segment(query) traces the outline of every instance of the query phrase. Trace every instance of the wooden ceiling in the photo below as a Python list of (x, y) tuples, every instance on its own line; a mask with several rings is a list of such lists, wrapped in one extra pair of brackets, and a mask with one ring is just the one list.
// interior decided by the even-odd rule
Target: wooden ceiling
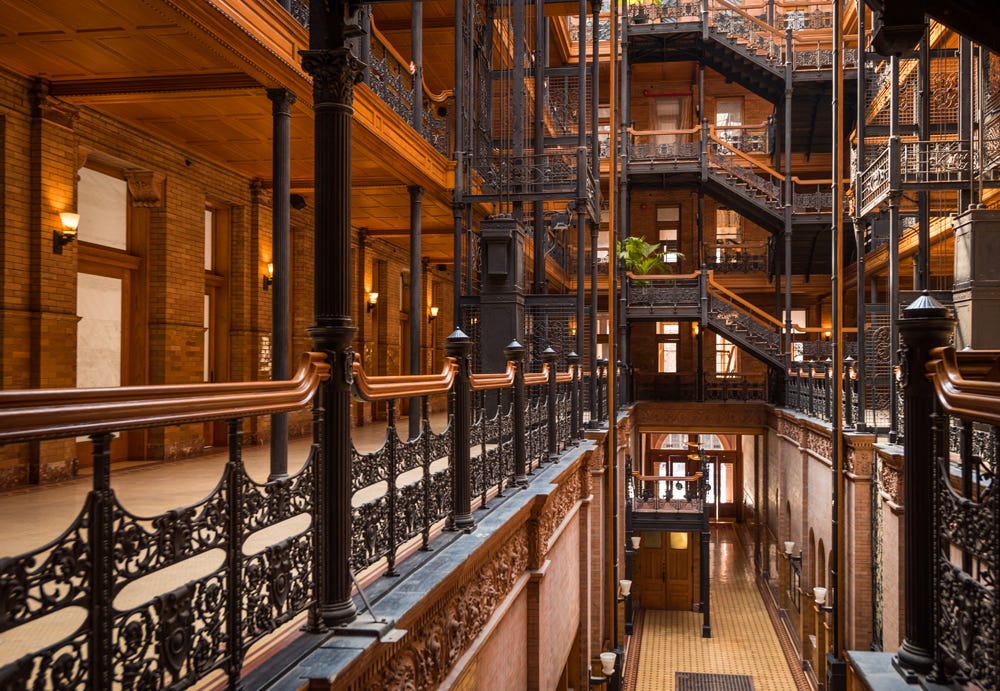
[[(302, 72), (298, 51), (308, 47), (308, 34), (277, 2), (235, 1), (222, 5), (161, 0), (0, 0), (0, 67), (29, 79), (44, 79), (50, 83), (50, 94), (80, 108), (89, 108), (246, 176), (269, 184), (272, 176), (272, 105), (264, 90), (284, 87), (297, 95), (291, 117), (291, 170), (293, 190), (310, 200), (313, 189), (313, 127), (310, 79)], [(411, 168), (399, 164), (398, 146), (359, 135), (359, 123), (354, 122), (352, 222), (404, 247), (408, 244), (409, 194), (406, 186), (415, 183)], [(452, 2), (424, 2), (426, 69), (434, 89), (449, 88), (453, 72), (453, 29), (449, 31)], [(436, 261), (450, 260), (452, 219), (449, 192), (439, 186), (423, 195), (424, 254)], [(409, 3), (377, 5), (377, 21), (406, 21), (406, 44), (399, 49), (409, 51)], [(381, 119), (396, 117), (386, 109)]]

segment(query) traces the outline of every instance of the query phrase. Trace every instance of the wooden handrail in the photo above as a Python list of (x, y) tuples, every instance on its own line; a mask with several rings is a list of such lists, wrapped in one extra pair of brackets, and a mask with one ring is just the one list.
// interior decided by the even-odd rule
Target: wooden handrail
[(668, 481), (678, 481), (691, 482), (699, 480), (702, 476), (704, 474), (700, 471), (690, 476), (661, 476), (657, 475), (649, 476), (641, 475), (638, 473), (633, 473), (633, 477), (637, 480), (641, 482)]
[(49, 389), (0, 392), (0, 442), (13, 442), (87, 435), (99, 432), (129, 430), (293, 411), (306, 406), (311, 402), (321, 382), (330, 377), (330, 367), (323, 353), (304, 353), (294, 378), (284, 381), (220, 383), (80, 389)]
[(926, 368), (927, 375), (932, 379), (939, 403), (949, 415), (1000, 426), (1000, 351), (972, 351), (957, 353), (952, 346), (933, 350), (931, 354), (934, 359), (928, 361)]
[(745, 12), (745, 10), (751, 7), (739, 6), (731, 4), (725, 0), (713, 0), (714, 5), (736, 12), (745, 18), (758, 26), (761, 31), (772, 34), (778, 38), (784, 39), (784, 32), (775, 28)]
[(784, 182), (785, 176), (767, 165), (760, 162), (732, 146), (728, 143), (711, 134), (710, 133), (709, 138), (732, 152), (741, 158), (749, 165), (766, 171), (773, 176)]
[(710, 287), (725, 295), (733, 302), (738, 304), (763, 320), (779, 329), (784, 327), (782, 322), (724, 287), (715, 281), (711, 274), (708, 281)]
[(505, 372), (499, 373), (474, 373), (470, 375), (470, 385), (473, 390), (487, 390), (507, 388), (511, 387), (514, 382), (516, 363), (508, 360)]
[(695, 272), (687, 274), (644, 274), (638, 275), (629, 271), (625, 273), (627, 277), (636, 280), (671, 280), (694, 279), (700, 277), (700, 272)]
[(561, 373), (557, 372), (556, 375), (556, 383), (568, 383), (573, 381), (574, 371), (574, 366), (569, 366), (566, 372)]
[(453, 358), (446, 358), (442, 372), (437, 375), (393, 375), (371, 376), (366, 375), (362, 366), (359, 354), (355, 354), (353, 369), (355, 395), (363, 400), (374, 401), (413, 397), (444, 393), (450, 390), (458, 370), (457, 361)]
[(548, 383), (549, 378), (549, 373), (550, 369), (548, 363), (543, 365), (542, 373), (525, 373), (524, 376), (525, 383), (527, 386), (531, 386)]
[(714, 134), (719, 129), (727, 130), (734, 129), (763, 129), (767, 127), (769, 121), (765, 120), (757, 124), (727, 125), (709, 124), (709, 133)]
[(650, 136), (673, 135), (683, 135), (696, 134), (701, 130), (700, 126), (696, 126), (689, 129), (667, 130), (637, 130), (631, 127), (627, 128), (627, 132), (632, 135), (639, 136)]

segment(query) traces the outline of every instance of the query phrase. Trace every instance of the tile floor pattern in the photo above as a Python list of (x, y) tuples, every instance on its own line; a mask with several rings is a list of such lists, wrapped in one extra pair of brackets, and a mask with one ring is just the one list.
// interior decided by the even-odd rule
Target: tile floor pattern
[(796, 691), (797, 685), (754, 580), (751, 568), (732, 528), (722, 525), (712, 527), (711, 560), (711, 612), (712, 638), (701, 638), (702, 614), (691, 612), (646, 610), (642, 613), (641, 634), (632, 653), (638, 657), (634, 691), (675, 691), (675, 672), (680, 671), (708, 673), (743, 674), (752, 676), (755, 691)]

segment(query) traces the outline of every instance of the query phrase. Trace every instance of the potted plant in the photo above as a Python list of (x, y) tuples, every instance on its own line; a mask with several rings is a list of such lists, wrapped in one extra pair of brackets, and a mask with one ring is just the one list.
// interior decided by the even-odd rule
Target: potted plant
[(670, 269), (664, 261), (658, 244), (648, 242), (644, 237), (630, 236), (616, 244), (617, 256), (622, 262), (626, 270), (637, 275), (669, 273)]

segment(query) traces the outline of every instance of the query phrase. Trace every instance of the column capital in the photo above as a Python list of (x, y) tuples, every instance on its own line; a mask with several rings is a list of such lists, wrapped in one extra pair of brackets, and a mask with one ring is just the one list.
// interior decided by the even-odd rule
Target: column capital
[(309, 50), (300, 51), (303, 69), (313, 77), (314, 102), (318, 106), (324, 103), (335, 103), (349, 106), (353, 105), (353, 86), (362, 81), (365, 65), (355, 57), (348, 46), (331, 49)]

